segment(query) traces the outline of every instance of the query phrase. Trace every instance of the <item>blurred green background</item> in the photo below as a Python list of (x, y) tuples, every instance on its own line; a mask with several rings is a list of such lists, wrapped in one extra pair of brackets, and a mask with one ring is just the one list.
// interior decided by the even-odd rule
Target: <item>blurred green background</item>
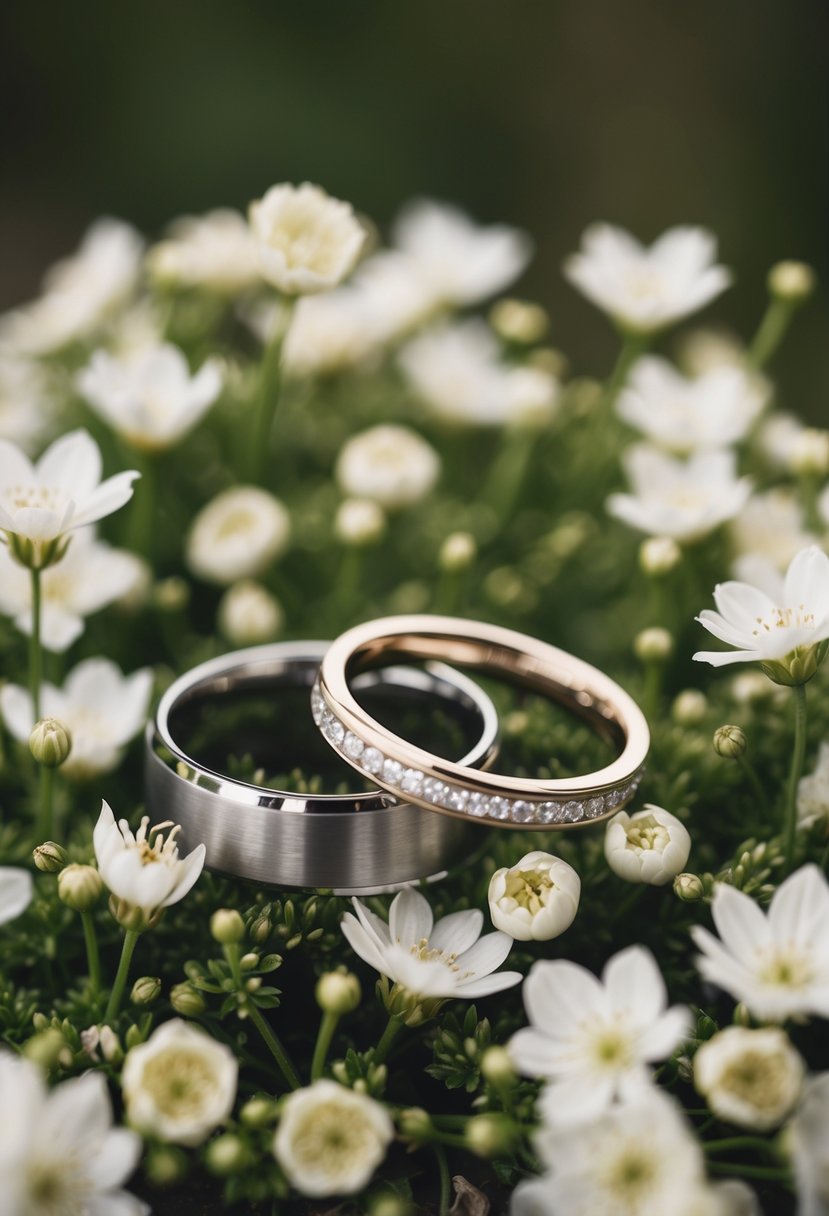
[[(723, 260), (736, 269), (739, 281), (708, 316), (750, 332), (757, 320), (767, 266), (782, 256), (805, 257), (829, 281), (827, 154), (829, 7), (817, 0), (515, 0), (187, 0), (24, 4), (3, 5), (0, 87), (5, 125), (0, 183), (3, 256), (0, 307), (33, 295), (45, 265), (71, 248), (90, 219), (102, 212), (123, 216), (153, 235), (173, 216), (223, 203), (242, 207), (276, 180), (315, 180), (385, 224), (404, 199), (419, 192), (457, 201), (482, 220), (507, 220), (532, 232), (539, 250), (520, 290), (544, 301), (553, 314), (553, 341), (571, 353), (576, 368), (601, 373), (612, 359), (613, 341), (606, 323), (562, 281), (559, 266), (587, 223), (600, 218), (621, 223), (648, 241), (676, 221), (706, 224), (719, 234)], [(829, 359), (826, 340), (829, 311), (824, 287), (777, 361), (784, 404), (821, 422), (828, 419)]]

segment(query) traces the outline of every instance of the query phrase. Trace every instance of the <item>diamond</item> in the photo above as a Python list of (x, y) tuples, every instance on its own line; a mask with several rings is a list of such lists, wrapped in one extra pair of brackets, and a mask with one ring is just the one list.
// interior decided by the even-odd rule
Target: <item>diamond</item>
[(618, 788), (610, 791), (606, 794), (605, 799), (607, 809), (611, 810), (614, 809), (620, 805), (624, 799), (622, 791)]
[(540, 822), (546, 824), (560, 822), (562, 815), (562, 804), (552, 801), (541, 803), (538, 809), (538, 818)]
[(381, 752), (377, 748), (370, 747), (365, 749), (362, 754), (361, 761), (362, 767), (369, 772), (375, 774), (380, 772), (384, 762), (384, 758)]
[(420, 792), (423, 781), (423, 775), (420, 771), (413, 769), (407, 769), (404, 773), (400, 784), (402, 789), (407, 792), (416, 794)]
[(345, 729), (343, 725), (334, 715), (329, 713), (328, 715), (323, 717), (322, 728), (323, 732), (328, 739), (336, 745), (342, 744), (345, 734)]
[(392, 759), (386, 759), (383, 765), (382, 774), (384, 781), (394, 785), (398, 785), (402, 778), (404, 769), (402, 764)]
[(428, 778), (423, 782), (422, 793), (422, 797), (426, 800), (435, 804), (442, 804), (445, 798), (448, 794), (448, 787), (442, 782), (434, 778)]
[(347, 732), (343, 741), (343, 750), (351, 759), (358, 759), (364, 751), (365, 744), (353, 733)]
[(311, 696), (311, 705), (312, 715), (315, 723), (318, 727), (320, 724), (324, 707), (324, 702), (318, 687), (314, 686)]
[(469, 795), (466, 809), (469, 814), (476, 817), (483, 817), (489, 815), (489, 797), (481, 793), (477, 792)]
[(525, 823), (532, 821), (535, 817), (535, 812), (536, 808), (531, 803), (521, 800), (516, 800), (512, 806), (511, 817), (514, 822)]
[(605, 807), (603, 796), (596, 796), (587, 800), (585, 804), (585, 813), (587, 818), (596, 818), (603, 814)]
[(562, 821), (567, 822), (576, 822), (582, 819), (584, 812), (584, 807), (582, 803), (578, 801), (572, 800), (564, 804), (562, 810)]
[(445, 805), (450, 809), (461, 812), (466, 810), (469, 795), (468, 791), (459, 788), (449, 789), (445, 802)]
[(510, 804), (508, 800), (502, 797), (492, 797), (489, 802), (488, 813), (490, 817), (501, 820), (505, 820), (509, 818), (510, 810)]

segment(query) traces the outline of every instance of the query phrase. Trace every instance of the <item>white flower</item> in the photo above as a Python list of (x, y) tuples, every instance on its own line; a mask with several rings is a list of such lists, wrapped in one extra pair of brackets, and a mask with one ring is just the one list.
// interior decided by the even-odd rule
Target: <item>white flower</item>
[(101, 878), (116, 899), (142, 912), (143, 922), (156, 922), (163, 909), (179, 901), (189, 892), (202, 872), (205, 856), (205, 846), (201, 843), (184, 858), (180, 858), (176, 838), (180, 828), (175, 825), (164, 837), (164, 829), (171, 826), (169, 822), (149, 828), (149, 816), (144, 816), (136, 833), (132, 833), (125, 818), (116, 823), (111, 808), (104, 800), (93, 835), (93, 844)]
[(0, 925), (15, 919), (23, 913), (29, 905), (33, 896), (33, 886), (31, 874), (27, 871), (19, 867), (1, 866), (0, 871)]
[(401, 363), (416, 392), (437, 416), (456, 423), (483, 426), (500, 426), (512, 423), (542, 426), (553, 416), (559, 387), (551, 375), (537, 368), (505, 364), (499, 357), (498, 345), (488, 325), (478, 318), (459, 323), (437, 327), (413, 339), (401, 352)]
[(805, 529), (802, 512), (794, 496), (787, 490), (777, 488), (761, 494), (754, 495), (729, 525), (729, 531), (738, 555), (734, 564), (734, 575), (740, 581), (755, 582), (755, 578), (747, 576), (754, 573), (757, 567), (756, 558), (764, 558), (782, 573), (800, 550), (816, 542), (817, 537)]
[(208, 359), (192, 377), (186, 359), (178, 347), (165, 343), (155, 346), (141, 347), (122, 357), (116, 357), (103, 350), (96, 351), (88, 365), (78, 376), (78, 390), (97, 413), (120, 435), (136, 448), (153, 451), (163, 450), (177, 443), (201, 418), (219, 395), (222, 385), (222, 376), (217, 359)]
[(266, 491), (252, 486), (236, 486), (221, 492), (200, 511), (193, 522), (186, 541), (186, 561), (192, 571), (205, 580), (222, 584), (230, 584), (262, 573), (286, 548), (290, 535), (290, 517), (282, 503)]
[(130, 225), (105, 217), (95, 222), (85, 235), (77, 254), (51, 267), (44, 281), (44, 295), (35, 301), (9, 313), (0, 320), (0, 344), (20, 354), (41, 355), (56, 351), (72, 342), (86, 339), (97, 331), (131, 296), (137, 284), (140, 271), (143, 241)]
[(344, 935), (357, 954), (380, 973), (415, 995), (426, 998), (478, 998), (511, 987), (522, 979), (518, 972), (496, 972), (508, 955), (513, 940), (506, 934), (498, 932), (480, 937), (484, 915), (476, 909), (452, 913), (434, 924), (432, 910), (426, 898), (413, 888), (407, 887), (396, 896), (390, 907), (388, 924), (356, 899), (352, 900), (357, 916), (346, 913), (341, 923)]
[(412, 259), (419, 274), (431, 291), (436, 305), (467, 305), (480, 302), (496, 294), (515, 280), (525, 268), (532, 254), (532, 243), (524, 233), (503, 225), (480, 227), (456, 207), (428, 200), (415, 200), (407, 205), (395, 221), (393, 235), (395, 245)]
[(0, 530), (40, 547), (58, 540), (72, 531), (98, 521), (122, 507), (133, 495), (132, 483), (140, 475), (135, 471), (125, 471), (101, 482), (102, 466), (101, 455), (96, 443), (85, 430), (76, 430), (56, 440), (34, 465), (15, 445), (0, 440)]
[(231, 208), (219, 208), (200, 216), (185, 216), (175, 221), (169, 228), (167, 238), (150, 249), (145, 260), (152, 279), (162, 284), (172, 284), (186, 288), (196, 287), (223, 296), (236, 296), (260, 282), (259, 261), (256, 246), (244, 216)]
[(829, 486), (828, 484), (818, 498), (817, 507), (822, 520), (829, 527)]
[(569, 1128), (546, 1124), (534, 1136), (534, 1147), (549, 1173), (520, 1184), (513, 1195), (510, 1216), (667, 1216), (721, 1216), (713, 1205), (697, 1206), (706, 1191), (703, 1155), (676, 1103), (656, 1089), (640, 1096), (636, 1103), (610, 1110), (589, 1123)]
[(748, 1029), (740, 1026), (729, 1026), (702, 1044), (694, 1056), (693, 1064), (695, 1088), (705, 1097), (712, 1112), (720, 1119), (743, 1127), (765, 1130), (778, 1126), (793, 1108), (801, 1091), (805, 1070), (803, 1059), (792, 1046), (786, 1034), (779, 1028)]
[(829, 825), (829, 742), (824, 741), (820, 745), (817, 762), (813, 771), (800, 779), (797, 792), (797, 809), (798, 821), (805, 827), (823, 820)]
[(581, 885), (577, 872), (566, 862), (545, 852), (534, 851), (525, 855), (514, 866), (496, 870), (489, 883), (488, 898), (491, 919), (494, 926), (519, 941), (547, 941), (561, 934), (569, 927), (575, 917), (579, 902)]
[(159, 1025), (147, 1041), (132, 1048), (125, 1058), (121, 1080), (127, 1117), (133, 1126), (166, 1142), (190, 1146), (202, 1143), (210, 1133), (227, 1120), (235, 1100), (238, 1076), (238, 1063), (232, 1051), (207, 1034), (178, 1018)]
[(797, 1216), (825, 1216), (829, 1210), (829, 1138), (825, 1132), (829, 1123), (829, 1072), (822, 1072), (807, 1079), (800, 1104), (787, 1128), (787, 1142), (792, 1161), (798, 1199)]
[(0, 439), (12, 442), (29, 452), (46, 428), (52, 412), (52, 403), (49, 398), (44, 372), (38, 365), (23, 359), (11, 357), (0, 352)]
[(740, 511), (749, 497), (751, 484), (748, 478), (736, 478), (734, 455), (727, 451), (695, 453), (688, 461), (677, 460), (647, 445), (635, 445), (624, 453), (623, 463), (632, 487), (632, 494), (613, 493), (606, 502), (609, 513), (636, 529), (650, 535), (664, 535), (681, 542), (690, 542), (702, 538)]
[(350, 204), (334, 199), (318, 186), (305, 183), (297, 187), (287, 184), (274, 186), (258, 201), (251, 204), (249, 211), (250, 224), (258, 255), (261, 275), (286, 295), (305, 295), (330, 290), (344, 280), (353, 268), (364, 244), (366, 232), (355, 216)]
[(618, 875), (627, 881), (663, 885), (669, 882), (685, 868), (691, 848), (691, 837), (680, 820), (666, 810), (653, 804), (646, 804), (645, 808), (631, 815), (622, 810), (608, 822), (605, 831), (604, 850), (609, 867)]
[[(120, 763), (123, 747), (142, 729), (146, 721), (153, 680), (152, 672), (147, 667), (125, 678), (118, 667), (108, 659), (98, 657), (82, 661), (72, 670), (61, 690), (44, 681), (41, 690), (41, 717), (56, 718), (71, 734), (72, 748), (68, 758), (61, 767), (62, 776), (85, 779), (110, 771)], [(34, 725), (31, 695), (25, 688), (7, 683), (0, 690), (0, 710), (11, 734), (21, 742), (27, 742)]]
[(3, 1050), (0, 1054), (0, 1178), (2, 1182), (0, 1208), (5, 1216), (142, 1216), (149, 1216), (149, 1207), (120, 1188), (138, 1164), (142, 1141), (134, 1131), (112, 1127), (112, 1109), (104, 1077), (96, 1071), (65, 1081), (48, 1092), (35, 1064)]
[(758, 661), (767, 663), (787, 660), (794, 675), (793, 657), (807, 670), (819, 661), (818, 650), (820, 643), (829, 637), (829, 557), (815, 545), (797, 553), (792, 560), (774, 598), (761, 589), (742, 582), (731, 581), (715, 586), (714, 597), (718, 611), (703, 610), (696, 619), (713, 635), (735, 649), (729, 651), (697, 652), (693, 658), (717, 666), (733, 663)]
[(348, 495), (370, 499), (388, 511), (412, 505), (427, 495), (437, 480), (440, 470), (440, 463), (437, 453), (425, 440), (408, 428), (396, 425), (380, 425), (360, 433), (347, 441), (341, 450), (336, 464), (336, 476), (341, 489)]
[(652, 954), (641, 946), (632, 946), (616, 954), (607, 962), (600, 980), (583, 966), (564, 960), (535, 962), (522, 988), (530, 1026), (517, 1031), (507, 1046), (516, 1068), (525, 1075), (551, 1080), (541, 1097), (543, 1116), (551, 1124), (588, 1122), (618, 1099), (627, 1100), (650, 1084), (651, 1074), (647, 1064), (669, 1057), (689, 1032), (690, 1016), (686, 1007), (674, 1006), (668, 1009), (666, 987)]
[[(678, 364), (687, 375), (694, 377), (699, 376), (715, 368), (732, 367), (745, 369), (747, 354), (744, 342), (734, 333), (719, 327), (713, 328), (702, 326), (680, 334), (676, 346)], [(763, 391), (765, 395), (769, 390), (763, 378), (754, 372), (755, 379), (763, 381)]]
[(373, 254), (359, 264), (351, 281), (354, 288), (359, 292), (365, 316), (377, 343), (391, 342), (415, 329), (434, 311), (436, 302), (429, 282), (421, 273), (416, 258), (396, 250), (382, 250)]
[(715, 238), (702, 228), (678, 227), (668, 230), (648, 249), (625, 231), (607, 224), (597, 224), (587, 229), (582, 238), (582, 250), (565, 261), (564, 273), (570, 282), (623, 329), (644, 333), (654, 332), (700, 309), (721, 293), (732, 281), (727, 269), (714, 263), (717, 251)]
[(805, 429), (802, 422), (795, 416), (786, 412), (774, 411), (765, 418), (758, 430), (758, 441), (761, 452), (772, 465), (778, 468), (785, 468), (789, 466), (791, 454), (801, 442), (801, 437)]
[[(125, 550), (115, 549), (95, 537), (93, 528), (74, 533), (65, 555), (56, 563), (47, 567), (41, 575), (41, 643), (50, 651), (63, 652), (83, 633), (85, 617), (118, 600), (128, 597), (143, 585), (146, 579), (145, 566), (139, 557)], [(29, 572), (11, 557), (7, 549), (0, 545), (0, 612), (14, 619), (16, 627), (26, 634), (31, 634), (31, 578)]]
[(248, 646), (270, 641), (280, 632), (284, 622), (284, 615), (279, 603), (266, 588), (252, 580), (244, 580), (234, 584), (225, 592), (219, 604), (217, 616), (219, 628), (226, 638), (235, 645)]
[(283, 354), (286, 371), (293, 376), (329, 375), (365, 363), (378, 347), (371, 316), (361, 293), (354, 287), (348, 286), (329, 293), (300, 300), (285, 339)]
[(790, 1017), (816, 1015), (829, 1018), (829, 937), (825, 931), (829, 918), (829, 886), (822, 872), (813, 864), (799, 868), (776, 889), (766, 914), (749, 896), (726, 884), (717, 884), (711, 904), (712, 917), (720, 939), (698, 925), (691, 930), (695, 943), (702, 952), (697, 964), (703, 977), (745, 1004), (754, 1018), (779, 1023)]
[(617, 402), (617, 411), (624, 421), (662, 448), (681, 455), (728, 446), (743, 440), (768, 400), (768, 386), (760, 385), (744, 370), (734, 367), (717, 367), (692, 379), (685, 378), (667, 360), (649, 355), (637, 361)]
[(334, 533), (343, 544), (351, 546), (361, 546), (375, 543), (383, 534), (386, 524), (385, 514), (382, 509), (376, 502), (362, 498), (347, 498), (338, 507), (334, 522)]
[(303, 1195), (314, 1197), (352, 1194), (363, 1189), (384, 1157), (394, 1134), (392, 1121), (382, 1105), (366, 1095), (343, 1087), (332, 1081), (323, 1079), (289, 1094), (282, 1104), (279, 1124), (274, 1141), (274, 1154), (290, 1183)]

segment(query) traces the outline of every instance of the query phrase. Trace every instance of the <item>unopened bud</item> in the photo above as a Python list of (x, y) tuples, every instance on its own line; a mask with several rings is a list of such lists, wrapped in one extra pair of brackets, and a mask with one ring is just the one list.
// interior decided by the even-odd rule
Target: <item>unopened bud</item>
[(159, 610), (165, 612), (174, 612), (183, 610), (189, 603), (191, 592), (189, 584), (182, 578), (178, 576), (171, 576), (157, 582), (152, 590), (152, 600), (155, 607)]
[(179, 1150), (167, 1145), (154, 1144), (150, 1148), (142, 1169), (149, 1180), (157, 1186), (168, 1186), (182, 1179), (187, 1172), (187, 1161), (185, 1155)]
[(160, 978), (156, 977), (145, 976), (136, 980), (131, 991), (131, 1000), (133, 1004), (145, 1006), (151, 1005), (159, 998), (162, 986)]
[(634, 652), (639, 659), (644, 662), (663, 661), (670, 657), (674, 647), (673, 637), (666, 629), (659, 627), (651, 627), (641, 631), (634, 640)]
[(753, 1025), (753, 1021), (748, 1008), (744, 1002), (739, 1002), (735, 1007), (733, 1015), (733, 1022), (737, 1025), (749, 1028)]
[(351, 498), (343, 501), (338, 508), (334, 522), (335, 535), (345, 545), (357, 547), (367, 546), (376, 543), (383, 535), (386, 525), (386, 517), (381, 507), (376, 503), (367, 499)]
[(687, 726), (697, 725), (703, 721), (708, 709), (708, 700), (700, 690), (688, 689), (679, 693), (674, 700), (671, 707), (671, 716), (678, 725)]
[(747, 746), (747, 741), (744, 731), (737, 725), (723, 725), (716, 730), (713, 737), (713, 746), (717, 754), (725, 758), (736, 759), (745, 753)]
[(239, 943), (245, 935), (245, 929), (244, 922), (239, 912), (234, 909), (218, 909), (210, 918), (210, 931), (214, 939), (223, 945)]
[(176, 985), (170, 990), (169, 1000), (174, 1010), (181, 1015), (189, 1017), (198, 1017), (204, 1012), (206, 1005), (204, 998), (200, 992), (184, 981)]
[(284, 623), (284, 612), (275, 597), (262, 585), (252, 580), (244, 580), (235, 584), (224, 593), (218, 607), (217, 622), (221, 632), (232, 644), (240, 646), (252, 646), (270, 641), (278, 635)]
[(684, 902), (696, 902), (704, 897), (704, 885), (698, 876), (689, 872), (682, 872), (673, 879), (673, 890), (675, 895)]
[(430, 1115), (423, 1108), (411, 1107), (401, 1111), (398, 1116), (398, 1121), (401, 1133), (405, 1138), (416, 1141), (423, 1141), (429, 1139), (432, 1133), (433, 1127)]
[(829, 431), (810, 427), (802, 429), (791, 441), (786, 456), (787, 469), (796, 475), (822, 477), (829, 473)]
[(210, 1143), (207, 1148), (205, 1158), (207, 1167), (211, 1173), (221, 1176), (225, 1176), (241, 1171), (250, 1162), (250, 1153), (243, 1141), (237, 1136), (230, 1133), (224, 1133)]
[(72, 741), (70, 731), (59, 721), (51, 716), (39, 720), (35, 725), (29, 737), (29, 747), (32, 755), (37, 762), (49, 768), (58, 768), (67, 758), (71, 752)]
[(260, 962), (260, 955), (254, 952), (248, 952), (241, 957), (240, 962), (240, 967), (242, 971), (247, 971), (256, 969)]
[(439, 553), (439, 566), (446, 572), (457, 572), (468, 568), (475, 560), (477, 553), (477, 547), (474, 536), (467, 532), (459, 531), (451, 534), (444, 540)]
[(385, 1192), (370, 1198), (368, 1206), (368, 1216), (412, 1216), (414, 1209), (411, 1202), (402, 1195), (391, 1192)]
[(140, 1028), (136, 1023), (131, 1023), (125, 1034), (125, 1044), (128, 1051), (140, 1044), (144, 1041), (144, 1034)]
[(672, 538), (664, 536), (657, 536), (646, 539), (641, 545), (639, 551), (639, 561), (641, 569), (647, 574), (653, 577), (663, 577), (675, 568), (681, 560), (682, 554), (680, 547)]
[(23, 1044), (22, 1052), (25, 1057), (47, 1071), (53, 1068), (58, 1064), (60, 1057), (66, 1046), (64, 1037), (60, 1031), (53, 1026), (34, 1035)]
[(107, 1025), (103, 1025), (100, 1029), (100, 1034), (99, 1039), (101, 1051), (106, 1061), (116, 1065), (120, 1063), (124, 1057), (124, 1053), (118, 1036), (112, 1028)]
[(768, 289), (771, 295), (784, 301), (795, 304), (805, 301), (813, 294), (816, 284), (816, 276), (812, 267), (806, 263), (793, 260), (785, 260), (777, 263), (770, 269), (768, 277)]
[(89, 865), (71, 864), (64, 867), (59, 873), (57, 883), (59, 897), (63, 903), (77, 911), (86, 911), (93, 907), (103, 891), (103, 882), (97, 869)]
[(339, 1015), (350, 1013), (358, 1007), (361, 999), (361, 988), (357, 976), (343, 969), (339, 969), (322, 975), (316, 985), (315, 994), (318, 1005), (324, 1012)]
[(500, 1046), (490, 1046), (483, 1054), (480, 1065), (480, 1070), (485, 1079), (491, 1084), (499, 1088), (504, 1088), (513, 1085), (517, 1079), (515, 1070), (507, 1050)]
[(273, 927), (269, 918), (265, 915), (259, 915), (252, 923), (250, 927), (249, 934), (252, 941), (259, 945), (266, 943), (270, 937), (273, 931)]
[(33, 858), (36, 868), (43, 873), (59, 873), (67, 864), (68, 856), (65, 849), (54, 841), (47, 841), (33, 849)]
[(543, 338), (549, 326), (549, 317), (545, 309), (536, 303), (510, 298), (504, 298), (495, 303), (490, 310), (489, 319), (494, 331), (505, 341), (523, 345), (531, 345)]
[(510, 1119), (505, 1116), (494, 1113), (485, 1113), (471, 1118), (466, 1125), (464, 1138), (471, 1151), (484, 1158), (490, 1158), (508, 1151), (516, 1138), (516, 1128)]
[(246, 1126), (254, 1128), (261, 1128), (267, 1126), (275, 1121), (277, 1116), (277, 1108), (275, 1103), (269, 1098), (262, 1096), (257, 1096), (248, 1100), (242, 1107), (239, 1113), (239, 1120)]

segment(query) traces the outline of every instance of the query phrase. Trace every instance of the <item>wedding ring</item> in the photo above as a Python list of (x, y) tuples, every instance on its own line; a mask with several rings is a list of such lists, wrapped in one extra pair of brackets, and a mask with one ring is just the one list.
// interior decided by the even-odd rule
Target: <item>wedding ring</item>
[[(327, 650), (312, 697), (312, 711), (322, 734), (337, 754), (387, 790), (441, 814), (515, 829), (564, 829), (607, 818), (628, 802), (640, 783), (649, 744), (647, 720), (631, 697), (601, 671), (557, 648), (514, 631), (482, 623), (437, 616), (416, 615), (385, 618), (358, 626), (341, 635)], [(496, 675), (512, 683), (555, 700), (582, 717), (618, 750), (617, 758), (599, 771), (566, 779), (532, 780), (488, 772), (476, 772), (463, 762), (446, 761), (394, 733), (371, 716), (357, 698), (354, 677), (367, 668), (375, 668), (392, 656), (413, 659), (439, 659)]]
[[(364, 893), (390, 889), (408, 882), (439, 877), (480, 843), (479, 833), (438, 817), (382, 790), (307, 796), (272, 789), (224, 772), (228, 755), (252, 752), (254, 761), (273, 771), (289, 772), (301, 763), (315, 772), (335, 761), (334, 779), (351, 776), (322, 743), (308, 713), (308, 696), (328, 644), (324, 642), (288, 642), (243, 650), (203, 663), (177, 680), (164, 695), (146, 737), (145, 786), (148, 815), (181, 824), (180, 846), (186, 851), (204, 841), (208, 866), (222, 872), (276, 886), (333, 890), (339, 893)], [(498, 725), (495, 709), (487, 695), (466, 677), (436, 662), (423, 672), (405, 666), (366, 674), (354, 688), (385, 711), (425, 720), (438, 709), (467, 750), (462, 764), (489, 764), (495, 753)], [(239, 716), (252, 705), (261, 711), (251, 726)], [(239, 717), (233, 738), (224, 720)]]

